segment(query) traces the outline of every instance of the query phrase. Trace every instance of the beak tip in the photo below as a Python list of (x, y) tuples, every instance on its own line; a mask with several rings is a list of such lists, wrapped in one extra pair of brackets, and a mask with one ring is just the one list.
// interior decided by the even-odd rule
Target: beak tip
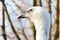
[(21, 18), (27, 18), (22, 15), (18, 17), (18, 19)]
[(18, 20), (20, 17), (19, 15)]

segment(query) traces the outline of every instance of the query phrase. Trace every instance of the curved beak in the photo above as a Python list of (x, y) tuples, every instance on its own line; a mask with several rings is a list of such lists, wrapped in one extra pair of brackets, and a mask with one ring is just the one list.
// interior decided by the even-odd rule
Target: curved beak
[(23, 15), (22, 15), (18, 17), (18, 19), (21, 18), (27, 18)]

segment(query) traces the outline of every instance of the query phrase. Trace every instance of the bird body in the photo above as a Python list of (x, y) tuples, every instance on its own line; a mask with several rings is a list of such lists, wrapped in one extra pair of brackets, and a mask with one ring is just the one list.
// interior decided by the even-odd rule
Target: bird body
[(50, 14), (49, 13), (45, 8), (37, 6), (38, 7), (35, 7), (29, 8), (27, 13), (19, 17), (25, 17), (32, 21), (34, 23), (36, 31), (36, 40), (48, 40), (49, 33), (50, 29)]

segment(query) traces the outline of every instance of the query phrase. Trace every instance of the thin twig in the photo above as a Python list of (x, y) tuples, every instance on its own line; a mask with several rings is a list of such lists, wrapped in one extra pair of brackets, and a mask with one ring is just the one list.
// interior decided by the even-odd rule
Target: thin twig
[(24, 36), (26, 40), (28, 40), (28, 39), (24, 31), (24, 29), (22, 25), (21, 20), (20, 21), (22, 29), (22, 33)]
[[(12, 0), (13, 4), (14, 2), (15, 4), (19, 9), (22, 13), (24, 12), (22, 8), (19, 6), (17, 4), (14, 0)], [(21, 3), (21, 6), (25, 8), (26, 12), (29, 7), (23, 3)]]

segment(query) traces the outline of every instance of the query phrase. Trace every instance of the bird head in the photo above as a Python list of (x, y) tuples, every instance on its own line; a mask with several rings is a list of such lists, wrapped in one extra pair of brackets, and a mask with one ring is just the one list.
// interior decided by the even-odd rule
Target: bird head
[(40, 14), (39, 12), (42, 10), (38, 9), (41, 7), (31, 7), (33, 8), (29, 8), (26, 13), (18, 17), (19, 18), (27, 18), (31, 20), (32, 21), (37, 20), (35, 19), (39, 18)]

